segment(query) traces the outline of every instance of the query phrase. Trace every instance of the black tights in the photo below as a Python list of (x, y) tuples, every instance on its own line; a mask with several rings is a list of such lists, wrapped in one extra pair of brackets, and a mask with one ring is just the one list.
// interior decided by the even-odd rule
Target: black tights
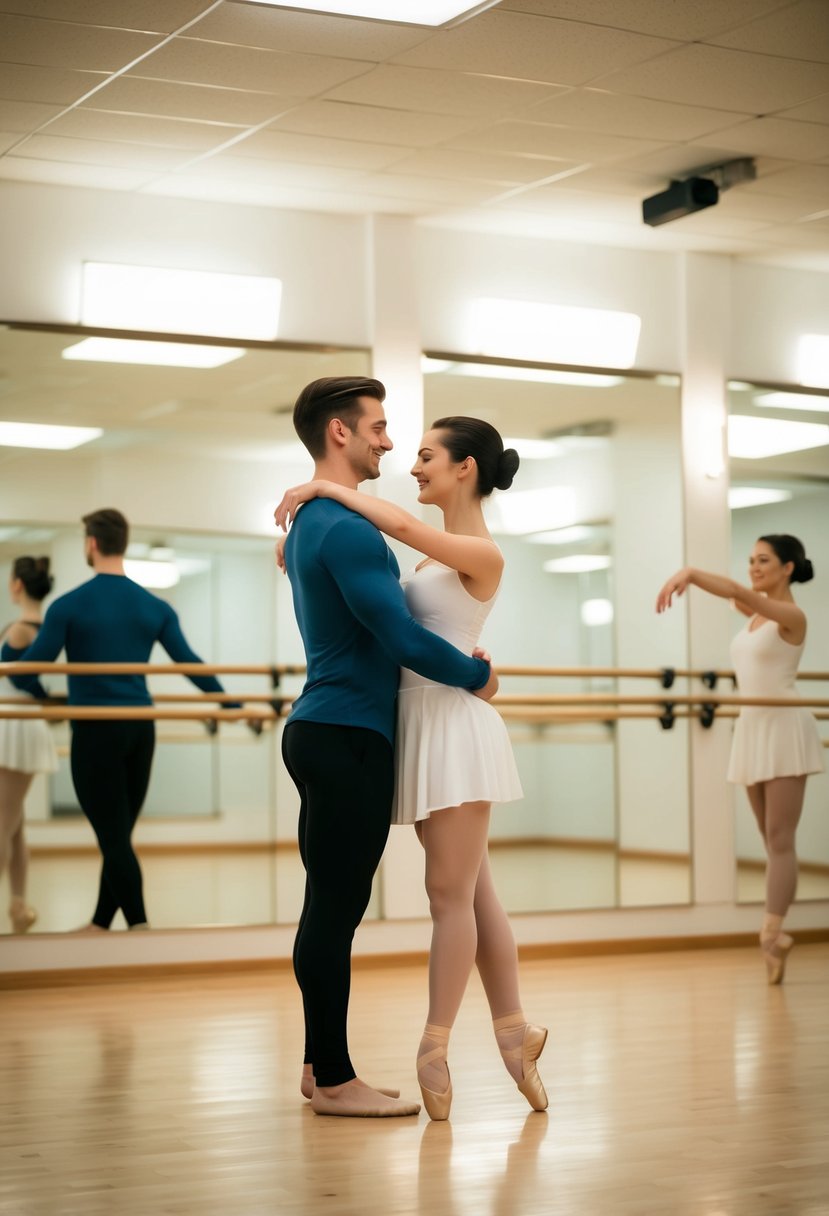
[(285, 728), (282, 747), (285, 764), (300, 793), (299, 847), (306, 874), (305, 898), (294, 947), (294, 971), (302, 993), (305, 1022), (305, 1063), (312, 1064), (317, 1085), (336, 1086), (356, 1077), (348, 1052), (347, 1018), (350, 989), (352, 938), (370, 900), (372, 881), (388, 838), (394, 778), (392, 745), (380, 734), (370, 729), (296, 721)]
[(103, 858), (98, 900), (92, 923), (102, 928), (109, 928), (119, 906), (130, 926), (146, 922), (141, 869), (131, 843), (131, 835), (146, 796), (154, 750), (155, 730), (153, 721), (75, 721), (72, 728), (71, 767), (73, 781), (78, 800), (96, 835)]

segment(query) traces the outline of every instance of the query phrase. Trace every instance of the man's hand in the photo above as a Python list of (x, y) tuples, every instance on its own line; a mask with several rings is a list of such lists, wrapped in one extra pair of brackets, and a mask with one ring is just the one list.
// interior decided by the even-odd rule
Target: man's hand
[(483, 659), (485, 662), (490, 663), (490, 674), (487, 683), (482, 687), (474, 691), (474, 694), (480, 698), (488, 701), (498, 692), (499, 684), (499, 679), (494, 669), (491, 665), (491, 656), (487, 651), (480, 647), (476, 647), (473, 652), (473, 657)]

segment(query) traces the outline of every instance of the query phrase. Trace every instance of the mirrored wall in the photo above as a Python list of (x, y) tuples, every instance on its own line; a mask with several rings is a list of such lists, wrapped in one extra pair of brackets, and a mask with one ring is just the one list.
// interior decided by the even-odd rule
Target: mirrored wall
[[(793, 587), (794, 598), (807, 614), (809, 629), (800, 671), (829, 672), (829, 561), (829, 392), (798, 387), (730, 382), (729, 391), (730, 500), (732, 520), (732, 576), (741, 582), (748, 583), (748, 558), (755, 541), (762, 535), (787, 532), (801, 539), (816, 571), (814, 581)], [(808, 778), (804, 809), (797, 837), (800, 876), (797, 899), (804, 900), (829, 897), (829, 777), (826, 773)], [(743, 789), (735, 790), (735, 809), (738, 899), (742, 902), (762, 902), (766, 856)], [(800, 682), (801, 697), (829, 698), (829, 682)], [(829, 722), (825, 717), (818, 722), (822, 738), (829, 741)], [(745, 627), (744, 619), (734, 614), (734, 633)], [(825, 756), (829, 768), (829, 747)]]
[[(175, 582), (153, 589), (175, 606), (191, 644), (208, 662), (297, 664), (303, 658), (286, 581), (274, 568), (272, 510), (283, 489), (309, 475), (310, 462), (293, 435), (289, 411), (300, 387), (319, 375), (370, 372), (367, 351), (255, 346), (214, 368), (91, 362), (63, 357), (85, 334), (18, 327), (0, 329), (0, 416), (100, 428), (100, 437), (67, 452), (0, 447), (0, 563), (26, 551), (52, 557), (58, 595), (90, 576), (82, 557), (80, 514), (99, 505), (119, 505), (134, 523), (130, 558), (175, 571)], [(654, 617), (653, 602), (659, 583), (683, 561), (679, 390), (676, 377), (578, 372), (484, 362), (426, 359), (424, 366), (426, 418), (462, 412), (490, 420), (521, 451), (522, 463), (514, 488), (491, 501), (490, 525), (507, 558), (507, 578), (485, 640), (500, 666), (661, 668), (686, 665), (687, 645), (683, 616)], [(688, 802), (688, 722), (679, 718), (668, 732), (654, 720), (546, 721), (516, 712), (508, 719), (527, 797), (494, 813), (492, 854), (499, 887), (510, 913), (687, 903), (691, 895)], [(199, 722), (163, 722), (148, 801), (137, 832), (151, 922), (158, 927), (293, 922), (301, 905), (303, 877), (295, 843), (296, 795), (279, 759), (279, 727), (256, 736), (243, 724), (223, 724), (214, 736)], [(36, 930), (67, 930), (88, 921), (97, 881), (98, 853), (90, 830), (77, 808), (67, 767), (69, 726), (54, 727), (62, 762), (55, 779), (38, 778), (27, 805), (32, 901), (40, 911)], [(503, 679), (502, 692), (649, 691), (654, 685), (603, 677), (548, 680), (517, 676)], [(267, 693), (268, 679), (229, 675), (229, 691)], [(184, 678), (164, 676), (151, 681), (158, 694), (191, 691)], [(382, 915), (382, 882), (378, 882), (368, 915)], [(301, 685), (296, 676), (282, 685), (290, 693)]]

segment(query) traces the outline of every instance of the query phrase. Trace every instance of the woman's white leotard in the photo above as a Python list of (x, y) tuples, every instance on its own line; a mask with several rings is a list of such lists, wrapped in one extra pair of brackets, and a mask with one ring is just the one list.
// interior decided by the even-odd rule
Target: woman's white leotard
[[(398, 702), (396, 748), (396, 783), (392, 823), (403, 824), (425, 819), (434, 811), (472, 801), (507, 802), (524, 797), (505, 724), (493, 706), (466, 690), (435, 683), (407, 669), (402, 669)], [(423, 625), (468, 654), (477, 646), (483, 625), (497, 597), (480, 603), (466, 591), (456, 570), (430, 560), (402, 580), (410, 613)]]
[[(791, 708), (742, 706), (735, 727), (727, 779), (732, 783), (750, 785), (780, 777), (817, 773), (824, 770), (823, 750), (814, 715), (807, 709), (796, 705)], [(753, 617), (748, 624), (731, 642), (731, 658), (737, 678), (738, 692), (741, 696), (798, 699), (795, 685), (798, 667), (805, 644), (793, 645), (781, 638), (776, 621), (768, 621), (752, 630)]]

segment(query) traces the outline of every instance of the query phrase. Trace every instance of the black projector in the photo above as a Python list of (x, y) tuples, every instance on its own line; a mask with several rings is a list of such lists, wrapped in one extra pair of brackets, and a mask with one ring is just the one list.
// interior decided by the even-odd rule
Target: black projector
[(642, 209), (644, 222), (651, 226), (661, 225), (716, 204), (719, 197), (719, 188), (713, 180), (702, 177), (692, 177), (684, 181), (673, 181), (667, 190), (643, 200)]

